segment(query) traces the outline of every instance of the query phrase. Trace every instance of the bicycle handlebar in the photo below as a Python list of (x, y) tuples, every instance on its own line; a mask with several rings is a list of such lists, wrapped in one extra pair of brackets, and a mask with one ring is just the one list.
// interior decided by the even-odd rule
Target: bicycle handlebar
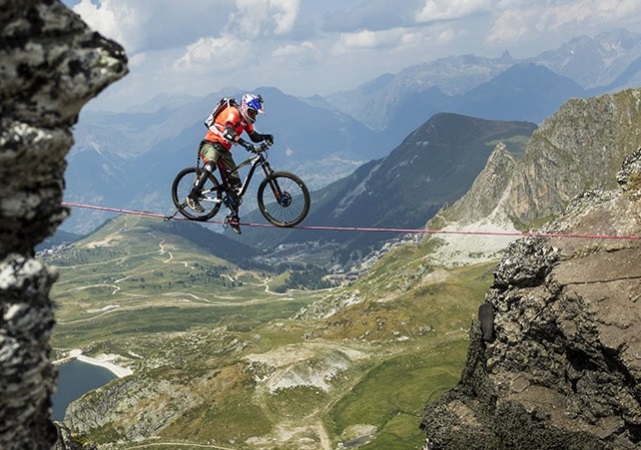
[(264, 141), (258, 145), (249, 144), (246, 148), (249, 151), (256, 154), (266, 151), (270, 146), (270, 144)]

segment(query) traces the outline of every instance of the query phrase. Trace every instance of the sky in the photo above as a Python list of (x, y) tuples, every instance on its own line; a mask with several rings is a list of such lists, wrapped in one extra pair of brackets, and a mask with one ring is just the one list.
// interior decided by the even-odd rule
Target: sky
[(92, 100), (92, 109), (120, 111), (144, 102), (161, 93), (202, 97), (229, 87), (250, 91), (262, 86), (273, 86), (288, 94), (299, 96), (323, 95), (352, 89), (385, 73), (396, 73), (404, 68), (445, 57), (469, 54), (495, 59), (507, 50), (516, 58), (535, 56), (544, 51), (556, 49), (574, 37), (622, 28), (635, 32), (641, 28), (641, 2), (637, 0), (179, 0), (61, 0), (79, 14), (90, 27), (123, 46), (128, 56), (130, 73)]

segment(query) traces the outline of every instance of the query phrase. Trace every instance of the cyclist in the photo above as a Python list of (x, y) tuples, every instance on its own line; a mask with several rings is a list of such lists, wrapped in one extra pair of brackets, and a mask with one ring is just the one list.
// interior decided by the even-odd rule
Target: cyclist
[(199, 147), (199, 154), (204, 163), (203, 169), (186, 200), (187, 206), (198, 213), (204, 212), (204, 208), (199, 204), (198, 199), (208, 176), (213, 172), (220, 160), (228, 175), (228, 181), (232, 191), (232, 198), (231, 213), (225, 220), (237, 234), (241, 234), (238, 212), (239, 200), (237, 195), (241, 185), (240, 175), (235, 170), (236, 166), (231, 153), (231, 145), (238, 144), (249, 150), (253, 146), (240, 137), (244, 130), (253, 142), (266, 142), (273, 145), (273, 136), (269, 134), (262, 134), (255, 131), (254, 126), (258, 114), (264, 113), (262, 96), (247, 93), (243, 95), (239, 106), (231, 104), (217, 114), (215, 109), (205, 122), (208, 130)]

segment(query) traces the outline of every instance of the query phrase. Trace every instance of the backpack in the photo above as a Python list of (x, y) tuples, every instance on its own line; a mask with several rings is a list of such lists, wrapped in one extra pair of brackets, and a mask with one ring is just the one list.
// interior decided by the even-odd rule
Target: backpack
[(211, 114), (208, 117), (204, 123), (205, 127), (209, 129), (214, 123), (216, 118), (222, 111), (228, 107), (233, 106), (238, 106), (237, 101), (233, 98), (225, 97), (221, 98)]

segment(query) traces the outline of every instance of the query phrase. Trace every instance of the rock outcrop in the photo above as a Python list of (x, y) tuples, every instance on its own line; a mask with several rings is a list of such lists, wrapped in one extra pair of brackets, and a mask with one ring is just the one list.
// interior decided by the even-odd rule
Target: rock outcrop
[(552, 116), (543, 122), (528, 144), (525, 155), (514, 175), (509, 193), (501, 202), (506, 212), (516, 223), (530, 225), (544, 218), (554, 217), (562, 213), (569, 201), (586, 190), (610, 189), (616, 186), (616, 180), (612, 175), (620, 168), (625, 157), (637, 149), (641, 140), (641, 89), (629, 89), (615, 94), (583, 99), (573, 99), (568, 101)]
[[(626, 157), (637, 149), (641, 140), (641, 89), (630, 89), (610, 95), (569, 100), (554, 114), (543, 122), (529, 140), (523, 157), (519, 158), (507, 152), (503, 145), (497, 145), (484, 168), (466, 194), (449, 208), (441, 210), (426, 227), (447, 230), (463, 230), (513, 232), (535, 228), (562, 214), (569, 202), (586, 190), (611, 189), (617, 186), (616, 174)], [(503, 237), (484, 239), (481, 246), (476, 238), (468, 238), (469, 244), (459, 237), (436, 236), (441, 245), (434, 257), (442, 264), (465, 264), (482, 258), (496, 260), (496, 255), (504, 250), (511, 239)]]
[[(496, 449), (535, 450), (545, 449), (604, 450), (637, 449), (641, 443), (641, 341), (638, 330), (641, 322), (641, 197), (639, 186), (630, 182), (638, 179), (641, 154), (638, 150), (626, 160), (617, 177), (623, 189), (588, 191), (572, 201), (563, 215), (543, 228), (546, 237), (527, 237), (511, 243), (495, 273), (494, 282), (486, 297), (481, 319), (493, 327), (490, 334), (477, 321), (471, 331), (467, 362), (459, 384), (426, 409), (422, 421), (427, 437), (424, 450)], [(494, 313), (488, 322), (488, 310)]]
[(127, 71), (126, 57), (121, 46), (93, 32), (71, 11), (56, 0), (0, 0), (0, 446), (3, 450), (22, 449), (50, 449), (56, 438), (56, 430), (50, 420), (50, 395), (54, 387), (56, 372), (51, 363), (49, 338), (54, 324), (54, 306), (48, 294), (56, 274), (33, 257), (35, 245), (52, 234), (69, 212), (61, 205), (64, 183), (65, 157), (73, 142), (70, 128), (76, 121), (81, 107), (109, 84), (123, 76)]

